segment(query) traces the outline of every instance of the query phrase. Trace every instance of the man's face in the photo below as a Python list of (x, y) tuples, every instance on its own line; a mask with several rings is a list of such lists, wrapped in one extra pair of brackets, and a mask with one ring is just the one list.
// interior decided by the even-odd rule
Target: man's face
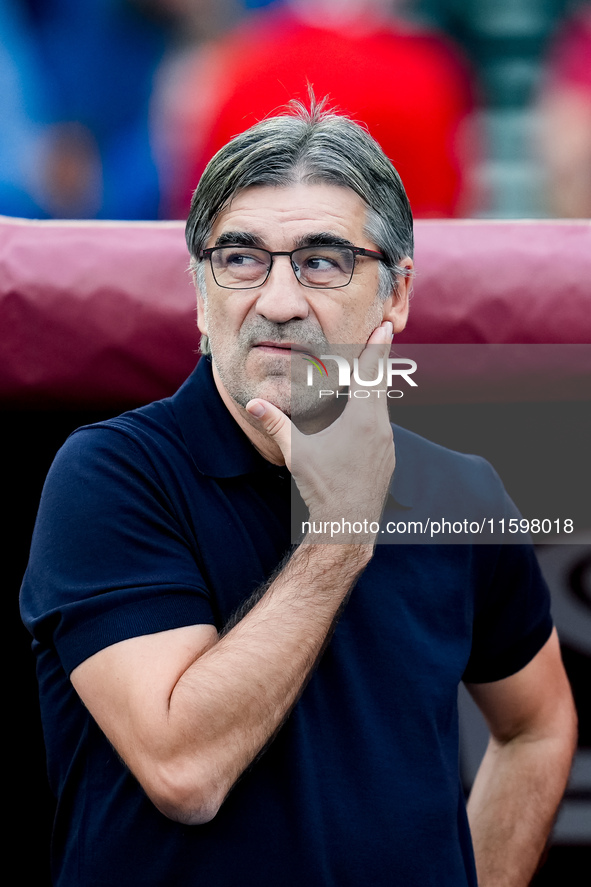
[[(241, 407), (256, 397), (268, 400), (290, 415), (295, 406), (292, 402), (291, 365), (293, 351), (302, 350), (317, 355), (329, 352), (329, 345), (365, 343), (372, 332), (384, 320), (392, 320), (395, 333), (404, 328), (408, 306), (406, 281), (400, 280), (400, 293), (383, 300), (378, 298), (378, 261), (363, 257), (358, 260), (351, 282), (347, 286), (335, 289), (316, 289), (303, 286), (295, 277), (288, 256), (274, 257), (271, 275), (261, 287), (242, 290), (222, 288), (216, 284), (208, 261), (205, 269), (207, 296), (198, 292), (198, 324), (201, 332), (209, 336), (214, 366), (226, 391)], [(312, 236), (322, 234), (325, 240), (378, 250), (365, 234), (366, 204), (351, 189), (327, 184), (297, 184), (283, 187), (252, 187), (239, 192), (217, 219), (206, 247), (250, 243), (273, 251), (289, 251), (305, 245)], [(401, 264), (412, 267), (409, 258)]]

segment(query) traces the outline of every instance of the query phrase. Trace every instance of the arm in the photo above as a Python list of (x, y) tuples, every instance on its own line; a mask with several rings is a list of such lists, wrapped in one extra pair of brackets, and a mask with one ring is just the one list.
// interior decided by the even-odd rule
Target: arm
[[(77, 667), (70, 678), (81, 699), (156, 806), (169, 817), (189, 824), (211, 820), (236, 780), (272, 738), (292, 708), (332, 632), (335, 621), (355, 581), (373, 554), (373, 538), (349, 539), (346, 544), (311, 544), (308, 537), (270, 584), (250, 601), (245, 614), (219, 639), (213, 626), (192, 626), (126, 640), (103, 649)], [(385, 400), (376, 399), (368, 406), (366, 402), (352, 403), (318, 441), (302, 435), (301, 446), (308, 449), (297, 478), (313, 519), (330, 520), (338, 507), (339, 515), (379, 519), (394, 466), (394, 448)], [(282, 449), (289, 466), (291, 436), (297, 433), (284, 414), (268, 403), (260, 422)], [(375, 460), (365, 460), (351, 479), (352, 459), (370, 448)]]
[(78, 666), (71, 675), (72, 684), (93, 716), (160, 811), (178, 821), (195, 824), (211, 820), (236, 780), (273, 736), (293, 706), (330, 633), (339, 608), (368, 557), (353, 546), (302, 546), (251, 610), (220, 640), (213, 626), (197, 625), (130, 639), (105, 648)]
[(556, 631), (528, 665), (514, 675), (493, 683), (468, 685), (468, 689), (483, 713), (491, 731), (491, 739), (477, 775), (468, 803), (468, 814), (472, 833), (479, 884), (483, 887), (524, 887), (530, 883), (552, 826), (556, 812), (565, 788), (576, 743), (576, 716), (568, 681), (562, 664)]

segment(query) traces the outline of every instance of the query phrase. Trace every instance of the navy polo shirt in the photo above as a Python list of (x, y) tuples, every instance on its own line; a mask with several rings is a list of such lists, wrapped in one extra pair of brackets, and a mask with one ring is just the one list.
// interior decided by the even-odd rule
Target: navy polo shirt
[[(211, 823), (191, 827), (172, 822), (156, 810), (84, 708), (69, 682), (70, 671), (93, 653), (126, 638), (197, 623), (223, 624), (290, 553), (290, 475), (262, 459), (231, 417), (216, 391), (209, 360), (205, 358), (175, 396), (73, 433), (58, 454), (46, 481), (21, 596), (22, 616), (34, 637), (50, 782), (58, 800), (53, 847), (53, 872), (55, 887), (113, 887), (117, 885), (212, 887), (355, 887), (365, 883), (377, 887), (474, 887), (476, 880), (458, 766), (457, 688), (460, 681), (493, 681), (516, 672), (535, 655), (550, 635), (549, 597), (531, 548), (523, 545), (381, 545), (353, 591), (330, 642), (294, 710), (265, 753), (242, 776)], [(481, 459), (453, 453), (396, 427), (397, 464), (390, 505), (408, 520), (456, 498), (497, 509), (506, 497), (492, 469)]]

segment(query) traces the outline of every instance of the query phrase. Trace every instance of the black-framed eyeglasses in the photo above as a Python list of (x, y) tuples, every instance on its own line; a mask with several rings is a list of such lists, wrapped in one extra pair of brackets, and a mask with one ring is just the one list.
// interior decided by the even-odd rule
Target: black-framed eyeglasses
[(275, 256), (288, 256), (296, 279), (304, 286), (312, 288), (326, 289), (343, 287), (350, 284), (358, 255), (383, 261), (387, 258), (380, 252), (359, 247), (342, 245), (326, 245), (301, 247), (291, 251), (271, 251), (261, 248), (238, 246), (218, 246), (200, 250), (199, 259), (203, 260), (209, 258), (214, 279), (220, 287), (231, 289), (248, 289), (261, 287), (269, 277)]

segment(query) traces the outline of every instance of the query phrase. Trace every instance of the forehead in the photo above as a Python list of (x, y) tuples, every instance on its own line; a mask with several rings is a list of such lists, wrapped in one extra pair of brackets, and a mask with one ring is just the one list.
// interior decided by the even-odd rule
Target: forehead
[(290, 248), (306, 234), (329, 233), (348, 240), (357, 246), (372, 246), (364, 232), (367, 209), (365, 202), (351, 189), (331, 184), (311, 184), (299, 183), (287, 186), (258, 186), (245, 189), (236, 194), (229, 205), (218, 216), (213, 227), (209, 245), (213, 245), (219, 236), (228, 232), (248, 232), (258, 238), (264, 246), (276, 249)]

